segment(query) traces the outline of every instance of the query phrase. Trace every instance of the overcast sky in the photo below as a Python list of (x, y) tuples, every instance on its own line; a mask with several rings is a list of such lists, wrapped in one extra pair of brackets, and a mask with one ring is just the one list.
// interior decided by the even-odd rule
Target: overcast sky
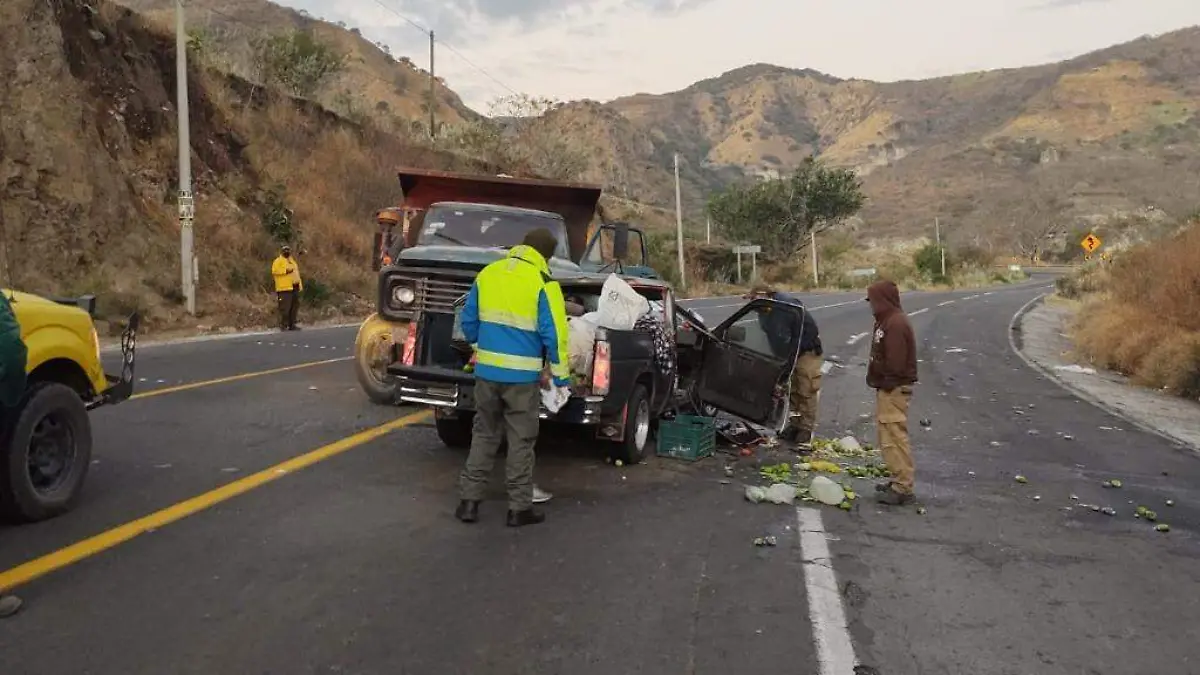
[[(1157, 34), (1200, 23), (1200, 0), (785, 0), (282, 0), (282, 4), (310, 11), (313, 15), (359, 27), (367, 38), (388, 43), (396, 55), (405, 54), (427, 68), (427, 39), (402, 16), (431, 29), (448, 45), (438, 51), (437, 70), (471, 107), (486, 113), (488, 101), (513, 91), (568, 100), (590, 98), (602, 101), (637, 92), (665, 93), (748, 63), (765, 62), (796, 68), (812, 68), (843, 78), (854, 77), (889, 81), (1055, 61), (1148, 34)], [(456, 49), (478, 69), (449, 50)]]

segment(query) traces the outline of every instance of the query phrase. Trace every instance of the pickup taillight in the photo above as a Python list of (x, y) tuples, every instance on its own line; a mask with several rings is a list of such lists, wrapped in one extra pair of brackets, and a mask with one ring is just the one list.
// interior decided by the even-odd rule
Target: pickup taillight
[(596, 395), (605, 395), (609, 392), (611, 363), (610, 352), (610, 343), (606, 340), (597, 339), (595, 343), (592, 373), (592, 393)]
[(402, 361), (404, 366), (412, 366), (414, 362), (417, 332), (418, 332), (414, 322), (410, 327), (403, 346)]

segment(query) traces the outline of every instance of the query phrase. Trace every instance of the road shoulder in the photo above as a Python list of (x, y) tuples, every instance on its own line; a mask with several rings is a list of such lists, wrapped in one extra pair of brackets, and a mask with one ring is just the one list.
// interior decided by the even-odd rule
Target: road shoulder
[(1067, 334), (1069, 325), (1077, 309), (1070, 305), (1046, 300), (1055, 296), (1048, 294), (1034, 299), (1015, 316), (1010, 327), (1013, 348), (1029, 365), (1081, 398), (1137, 426), (1194, 452), (1200, 452), (1200, 404), (1135, 385), (1126, 376), (1077, 363), (1072, 356), (1074, 348)]

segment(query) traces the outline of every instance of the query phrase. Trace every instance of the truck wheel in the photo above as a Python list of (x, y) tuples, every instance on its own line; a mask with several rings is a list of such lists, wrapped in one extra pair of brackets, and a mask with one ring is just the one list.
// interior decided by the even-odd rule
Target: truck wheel
[(465, 449), (471, 447), (473, 416), (465, 415), (457, 418), (435, 418), (435, 427), (440, 440), (448, 447), (458, 449)]
[(651, 434), (652, 418), (648, 391), (643, 384), (635, 384), (627, 403), (624, 435), (615, 454), (617, 458), (628, 464), (637, 464), (653, 453)]
[(396, 401), (396, 386), (395, 379), (385, 371), (391, 360), (393, 340), (391, 323), (380, 318), (377, 314), (373, 314), (364, 321), (357, 334), (355, 345), (355, 368), (356, 376), (363, 390), (372, 402), (383, 405), (393, 405)]
[(58, 383), (38, 383), (31, 387), (19, 407), (9, 413), (10, 424), (0, 440), (0, 516), (8, 520), (32, 522), (48, 519), (69, 511), (76, 503), (90, 465), (92, 442), (90, 424), (84, 403), (73, 389)]

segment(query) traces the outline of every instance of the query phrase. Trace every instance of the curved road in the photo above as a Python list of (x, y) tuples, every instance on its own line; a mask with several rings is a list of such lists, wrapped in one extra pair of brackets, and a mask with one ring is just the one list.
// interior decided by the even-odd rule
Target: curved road
[[(921, 380), (912, 415), (920, 494), (928, 512), (881, 510), (865, 500), (851, 513), (824, 509), (816, 523), (803, 509), (749, 504), (715, 459), (693, 464), (663, 461), (619, 469), (605, 464), (596, 446), (562, 441), (539, 450), (538, 482), (555, 493), (546, 525), (514, 531), (504, 527), (500, 481), (479, 525), (464, 527), (451, 517), (462, 454), (442, 447), (417, 409), (373, 407), (358, 390), (349, 361), (355, 329), (341, 328), (143, 348), (139, 353), (139, 398), (94, 415), (95, 459), (83, 501), (73, 513), (48, 523), (0, 530), (0, 585), (18, 581), (27, 610), (0, 624), (0, 672), (36, 675), (173, 673), (532, 674), (790, 673), (916, 675), (1200, 673), (1199, 463), (1075, 398), (1029, 369), (1010, 349), (1008, 324), (1014, 313), (1051, 284), (1044, 276), (1025, 284), (971, 292), (904, 294), (920, 342)], [(871, 318), (858, 292), (807, 296), (829, 354), (841, 360), (825, 379), (820, 434), (871, 437), (871, 395), (862, 383)], [(1155, 504), (1174, 529), (1162, 536), (1140, 521), (1096, 514), (1080, 505), (1129, 502)], [(740, 301), (719, 298), (691, 301), (711, 324), (728, 315)], [(750, 541), (766, 532), (781, 535), (777, 548), (755, 548)], [(1125, 481), (1120, 491), (1100, 487), (1110, 477)]]

